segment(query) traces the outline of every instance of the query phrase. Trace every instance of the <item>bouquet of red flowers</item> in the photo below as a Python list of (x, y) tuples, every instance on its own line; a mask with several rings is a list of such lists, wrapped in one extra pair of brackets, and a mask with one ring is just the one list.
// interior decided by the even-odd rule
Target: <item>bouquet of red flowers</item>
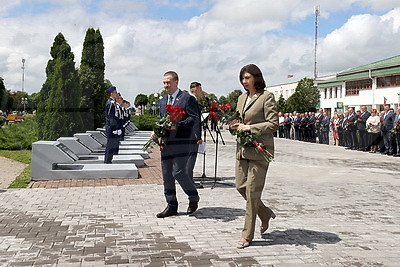
[(391, 132), (394, 134), (398, 134), (397, 133), (400, 129), (400, 121), (397, 121), (395, 126), (393, 128)]
[(210, 119), (213, 120), (221, 121), (222, 124), (227, 124), (232, 121), (238, 118), (239, 116), (238, 112), (234, 111), (229, 103), (223, 104), (225, 105), (220, 105), (216, 102), (212, 102), (212, 103), (209, 108), (210, 114)]
[(162, 149), (165, 144), (165, 139), (167, 135), (167, 130), (169, 130), (172, 126), (185, 118), (185, 111), (179, 106), (166, 105), (166, 116), (160, 118), (155, 124), (153, 128), (153, 134), (151, 138), (146, 142), (142, 149), (144, 152), (149, 148), (151, 144), (156, 144)]
[(256, 141), (259, 140), (260, 133), (254, 133), (247, 131), (242, 131), (234, 130), (231, 134), (236, 136), (236, 140), (240, 146), (247, 146), (254, 147), (257, 152), (262, 154), (264, 158), (267, 162), (271, 162), (274, 158), (274, 156), (267, 150), (265, 145), (263, 141)]

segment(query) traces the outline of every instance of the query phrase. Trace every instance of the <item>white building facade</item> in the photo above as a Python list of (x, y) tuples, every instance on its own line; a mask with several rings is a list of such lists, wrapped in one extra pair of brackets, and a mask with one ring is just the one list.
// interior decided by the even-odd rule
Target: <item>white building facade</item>
[(383, 110), (384, 104), (390, 104), (392, 108), (396, 109), (400, 103), (400, 56), (396, 56), (391, 58), (386, 59), (348, 70), (336, 74), (332, 79), (322, 80), (317, 79), (316, 83), (320, 91), (320, 107), (329, 114), (336, 112), (343, 113), (347, 108), (352, 107), (356, 110), (360, 109), (362, 105), (366, 105), (368, 110), (375, 108), (379, 111)]

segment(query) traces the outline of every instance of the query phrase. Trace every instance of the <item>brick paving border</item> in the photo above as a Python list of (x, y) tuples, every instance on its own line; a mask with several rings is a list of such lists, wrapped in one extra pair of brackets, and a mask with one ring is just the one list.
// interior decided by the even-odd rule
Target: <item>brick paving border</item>
[(139, 174), (139, 179), (111, 179), (79, 179), (61, 180), (39, 181), (33, 181), (29, 184), (28, 188), (54, 188), (77, 187), (85, 187), (112, 186), (132, 185), (137, 184), (163, 184), (160, 159), (161, 159), (161, 155), (159, 150), (156, 146), (150, 154), (149, 153), (150, 158), (145, 160), (145, 166), (138, 168)]

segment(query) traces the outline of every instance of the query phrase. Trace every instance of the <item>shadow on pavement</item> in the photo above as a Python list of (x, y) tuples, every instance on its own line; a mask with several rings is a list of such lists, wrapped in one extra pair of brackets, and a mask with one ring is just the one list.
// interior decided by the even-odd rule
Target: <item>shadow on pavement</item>
[(251, 245), (260, 246), (266, 246), (287, 244), (288, 245), (305, 246), (312, 249), (312, 250), (316, 249), (316, 244), (335, 244), (341, 241), (341, 239), (337, 234), (326, 232), (320, 232), (311, 230), (299, 229), (289, 229), (284, 231), (274, 231), (270, 233), (264, 234), (263, 233), (262, 237), (266, 241), (253, 241)]
[(0, 193), (2, 193), (6, 192), (6, 190), (0, 189)]
[(195, 183), (204, 187), (197, 187), (200, 188), (210, 188), (212, 189), (217, 187), (220, 188), (228, 188), (235, 187), (235, 178), (233, 177), (216, 177), (218, 178), (210, 177), (203, 178), (199, 177), (194, 177), (194, 181), (197, 182)]
[(223, 222), (227, 222), (232, 221), (245, 214), (245, 210), (241, 209), (232, 208), (220, 207), (205, 207), (197, 210), (192, 216), (197, 218), (198, 219), (212, 219), (219, 220)]

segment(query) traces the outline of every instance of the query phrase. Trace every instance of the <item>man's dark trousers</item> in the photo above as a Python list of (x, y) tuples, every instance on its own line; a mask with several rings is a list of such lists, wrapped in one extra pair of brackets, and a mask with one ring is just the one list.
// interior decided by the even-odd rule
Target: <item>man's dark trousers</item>
[(199, 198), (193, 179), (188, 175), (186, 166), (189, 160), (190, 151), (187, 150), (188, 143), (182, 140), (182, 144), (173, 144), (167, 142), (166, 146), (161, 150), (161, 162), (164, 185), (164, 192), (166, 200), (169, 209), (176, 210), (178, 209), (178, 202), (176, 196), (176, 191), (175, 180), (178, 182), (184, 191), (188, 196), (190, 202), (198, 202)]
[(114, 155), (118, 154), (119, 150), (120, 136), (116, 136), (118, 137), (113, 137), (107, 138), (107, 142), (105, 152), (104, 163), (108, 164), (112, 163), (113, 155)]

